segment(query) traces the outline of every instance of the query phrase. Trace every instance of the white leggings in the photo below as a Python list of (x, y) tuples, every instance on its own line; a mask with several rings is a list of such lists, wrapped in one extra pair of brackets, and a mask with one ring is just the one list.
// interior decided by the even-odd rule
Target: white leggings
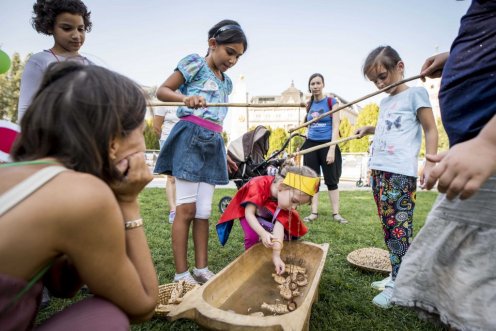
[(180, 179), (176, 178), (176, 204), (177, 206), (188, 203), (196, 203), (196, 211), (195, 218), (202, 219), (208, 219), (211, 215), (213, 194), (214, 194), (215, 185), (210, 184), (202, 182), (193, 182)]

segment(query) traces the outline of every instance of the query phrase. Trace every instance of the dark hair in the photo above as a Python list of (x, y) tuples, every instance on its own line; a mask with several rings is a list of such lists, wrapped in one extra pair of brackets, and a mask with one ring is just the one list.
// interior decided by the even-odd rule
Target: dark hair
[(242, 43), (244, 48), (244, 52), (246, 52), (248, 46), (247, 39), (240, 25), (236, 21), (232, 20), (222, 20), (211, 28), (208, 33), (208, 39), (215, 38), (216, 42), (220, 45), (225, 44)]
[(380, 65), (384, 67), (390, 73), (395, 67), (402, 59), (401, 58), (396, 50), (389, 46), (380, 46), (370, 52), (365, 61), (362, 70), (364, 76), (366, 76), (369, 71), (375, 68)]
[(15, 161), (34, 160), (47, 157), (53, 157), (70, 169), (95, 175), (108, 183), (122, 177), (110, 160), (109, 151), (110, 144), (113, 138), (126, 136), (143, 123), (146, 110), (146, 100), (144, 92), (136, 83), (121, 75), (98, 66), (87, 66), (71, 61), (51, 64), (46, 71), (40, 87), (21, 121), (21, 135), (14, 145), (11, 155)]
[[(308, 88), (309, 92), (311, 92), (310, 85), (311, 82), (314, 78), (319, 77), (322, 79), (322, 83), (325, 84), (324, 78), (322, 74), (318, 73), (315, 73), (311, 75), (308, 81)], [(313, 104), (314, 98), (313, 94), (312, 93), (310, 100), (310, 101), (307, 105), (307, 109), (306, 107), (307, 113), (308, 113), (310, 109), (312, 104)]]
[(55, 24), (56, 18), (60, 13), (68, 13), (82, 16), (86, 32), (90, 32), (92, 25), (90, 18), (91, 11), (89, 12), (85, 4), (79, 0), (37, 0), (33, 7), (32, 27), (38, 32), (47, 35), (52, 35), (52, 30)]

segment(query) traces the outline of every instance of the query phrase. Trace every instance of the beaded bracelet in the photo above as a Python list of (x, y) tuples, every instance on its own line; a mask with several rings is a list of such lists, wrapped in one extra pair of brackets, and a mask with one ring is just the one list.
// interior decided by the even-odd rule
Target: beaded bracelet
[(138, 219), (130, 221), (127, 221), (123, 224), (125, 224), (125, 229), (128, 230), (143, 226), (143, 219), (141, 218)]

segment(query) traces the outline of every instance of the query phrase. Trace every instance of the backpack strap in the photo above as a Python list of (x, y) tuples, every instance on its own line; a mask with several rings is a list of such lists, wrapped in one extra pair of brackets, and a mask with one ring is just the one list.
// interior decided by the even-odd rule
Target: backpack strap
[(328, 107), (329, 105), (329, 110), (332, 110), (332, 107), (338, 102), (334, 99), (336, 98), (327, 97)]

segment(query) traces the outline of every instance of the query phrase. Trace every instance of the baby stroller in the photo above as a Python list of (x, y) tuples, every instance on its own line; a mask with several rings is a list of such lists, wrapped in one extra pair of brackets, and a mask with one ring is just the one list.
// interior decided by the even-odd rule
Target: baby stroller
[[(293, 133), (284, 143), (280, 150), (274, 151), (266, 160), (265, 158), (269, 148), (269, 141), (270, 131), (263, 126), (258, 126), (253, 130), (248, 132), (236, 140), (232, 141), (228, 148), (227, 153), (232, 160), (237, 163), (238, 169), (235, 173), (229, 174), (229, 179), (234, 181), (238, 190), (252, 178), (265, 175), (275, 175), (286, 160), (285, 156), (281, 158), (279, 156), (285, 149), (293, 137), (299, 136), (306, 139), (306, 136), (298, 133)], [(219, 202), (218, 206), (221, 213), (223, 213), (232, 199), (230, 196), (224, 196)]]

